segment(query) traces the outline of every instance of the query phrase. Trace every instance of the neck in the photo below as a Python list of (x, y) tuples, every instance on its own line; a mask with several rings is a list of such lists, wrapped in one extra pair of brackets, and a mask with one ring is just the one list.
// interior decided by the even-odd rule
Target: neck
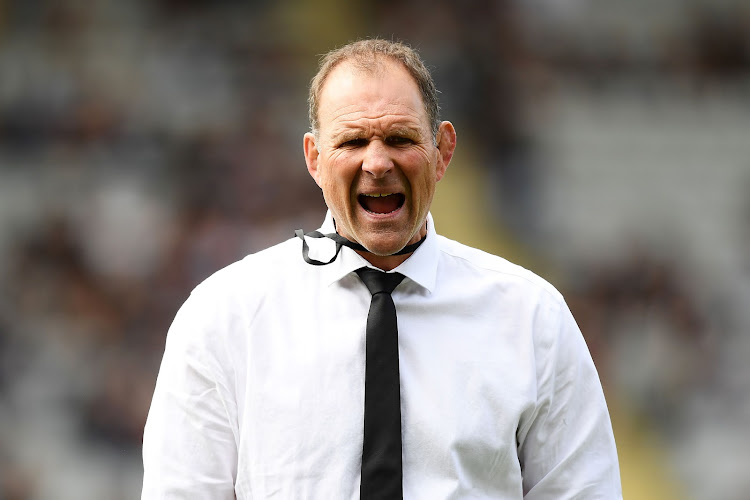
[(399, 255), (379, 256), (366, 251), (355, 250), (357, 253), (374, 266), (384, 271), (391, 271), (397, 267), (412, 255), (413, 252), (411, 253)]

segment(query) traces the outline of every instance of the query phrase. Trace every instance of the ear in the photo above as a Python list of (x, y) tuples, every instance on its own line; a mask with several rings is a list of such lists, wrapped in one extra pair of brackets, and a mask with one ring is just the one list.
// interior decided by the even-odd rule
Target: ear
[(315, 135), (309, 132), (304, 134), (303, 143), (303, 149), (308, 172), (320, 187), (318, 165), (318, 160), (319, 152), (317, 148)]
[(455, 130), (451, 122), (444, 121), (440, 124), (436, 139), (438, 151), (438, 158), (436, 172), (437, 181), (441, 180), (446, 171), (455, 151), (457, 138)]

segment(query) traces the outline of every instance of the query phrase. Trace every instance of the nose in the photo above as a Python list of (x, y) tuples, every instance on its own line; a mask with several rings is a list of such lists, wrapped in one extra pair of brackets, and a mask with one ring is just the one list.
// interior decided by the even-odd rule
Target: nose
[(362, 170), (370, 174), (376, 178), (380, 178), (384, 177), (393, 169), (394, 165), (387, 146), (381, 140), (372, 140), (367, 145), (362, 162)]

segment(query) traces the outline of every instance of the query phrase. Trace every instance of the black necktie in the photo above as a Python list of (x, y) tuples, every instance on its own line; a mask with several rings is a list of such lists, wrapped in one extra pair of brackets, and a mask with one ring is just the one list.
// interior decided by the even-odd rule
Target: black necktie
[(369, 268), (360, 268), (357, 273), (372, 295), (367, 321), (366, 335), (364, 430), (360, 495), (361, 500), (398, 500), (403, 498), (402, 485), (402, 459), (398, 336), (396, 312), (391, 293), (405, 276), (397, 273), (385, 273)]

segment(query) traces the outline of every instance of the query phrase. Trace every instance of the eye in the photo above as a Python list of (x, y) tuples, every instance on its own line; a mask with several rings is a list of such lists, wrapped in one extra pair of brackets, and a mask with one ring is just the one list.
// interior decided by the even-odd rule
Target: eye
[(413, 144), (415, 142), (411, 138), (404, 136), (396, 135), (386, 137), (386, 143), (392, 146), (401, 146)]
[(353, 148), (362, 147), (367, 145), (367, 140), (362, 138), (356, 138), (354, 139), (346, 140), (339, 145), (340, 148)]

